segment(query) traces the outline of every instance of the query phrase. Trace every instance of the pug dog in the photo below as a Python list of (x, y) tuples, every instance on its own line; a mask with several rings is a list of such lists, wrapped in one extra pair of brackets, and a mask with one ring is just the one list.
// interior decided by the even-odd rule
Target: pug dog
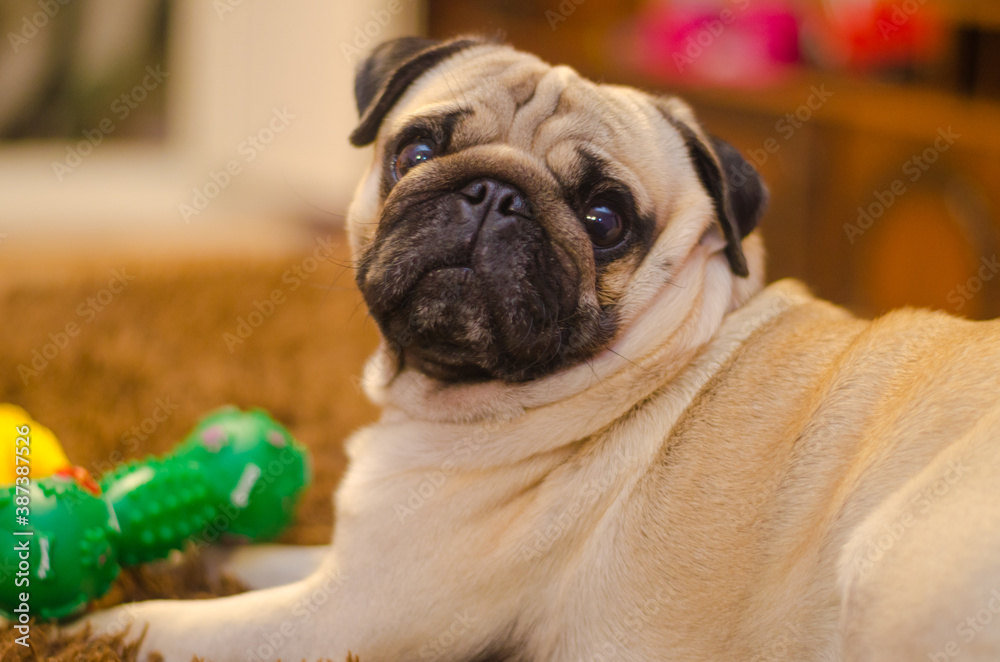
[(764, 286), (764, 250), (755, 230), (768, 197), (757, 173), (730, 145), (708, 134), (682, 100), (585, 80), (577, 73), (489, 39), (469, 37), (443, 41), (412, 38), (383, 43), (360, 66), (354, 87), (360, 119), (351, 143), (373, 148), (374, 158), (357, 189), (348, 217), (358, 285), (384, 340), (365, 370), (365, 389), (384, 414), (348, 440), (349, 468), (337, 491), (334, 543), (325, 549), (249, 548), (233, 556), (229, 567), (257, 590), (218, 600), (141, 602), (91, 617), (98, 630), (146, 629), (143, 648), (173, 660), (339, 660), (353, 652), (362, 661), (682, 661), (686, 662), (999, 660), (1000, 648), (1000, 325), (905, 309), (868, 322), (815, 298), (793, 280)]

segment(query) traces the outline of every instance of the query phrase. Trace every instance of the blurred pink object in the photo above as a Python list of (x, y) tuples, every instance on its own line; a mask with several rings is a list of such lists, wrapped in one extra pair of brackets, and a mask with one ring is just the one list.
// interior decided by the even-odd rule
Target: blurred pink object
[(753, 2), (746, 0), (733, 0), (729, 2), (703, 2), (680, 4), (652, 3), (641, 12), (633, 29), (635, 46), (630, 54), (631, 65), (650, 77), (692, 85), (736, 87), (764, 87), (786, 77), (800, 60), (799, 43), (800, 20), (789, 2)]

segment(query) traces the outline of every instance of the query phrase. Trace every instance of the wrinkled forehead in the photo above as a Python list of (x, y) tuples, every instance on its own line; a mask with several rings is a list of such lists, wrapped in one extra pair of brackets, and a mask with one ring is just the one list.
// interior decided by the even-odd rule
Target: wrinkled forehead
[(476, 145), (502, 143), (532, 156), (560, 181), (573, 178), (586, 160), (581, 155), (594, 157), (605, 165), (607, 174), (630, 186), (640, 205), (655, 213), (656, 202), (673, 198), (679, 177), (670, 175), (688, 161), (683, 137), (671, 124), (669, 111), (644, 93), (628, 87), (597, 84), (583, 78), (569, 67), (548, 65), (532, 55), (489, 45), (463, 50), (428, 73), (407, 91), (385, 122), (383, 135), (395, 135), (418, 119), (453, 117), (451, 143), (453, 151)]

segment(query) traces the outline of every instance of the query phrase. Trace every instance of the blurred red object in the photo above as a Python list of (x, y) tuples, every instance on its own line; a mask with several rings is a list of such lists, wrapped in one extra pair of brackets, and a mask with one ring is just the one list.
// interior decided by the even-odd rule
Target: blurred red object
[(632, 30), (634, 34), (630, 65), (653, 78), (692, 85), (704, 85), (734, 87), (764, 87), (785, 77), (799, 61), (799, 33), (800, 21), (791, 3), (774, 0), (770, 2), (752, 2), (748, 0), (733, 0), (725, 3), (716, 1), (679, 4), (657, 2), (647, 5), (640, 13)]
[(102, 492), (100, 486), (97, 482), (85, 468), (78, 466), (69, 466), (56, 471), (54, 475), (65, 477), (74, 480), (78, 486), (91, 494), (95, 496), (100, 496)]
[(935, 58), (943, 44), (944, 25), (935, 8), (924, 0), (827, 0), (824, 9), (815, 13), (807, 23), (805, 42), (810, 56), (820, 66), (861, 71), (904, 67)]

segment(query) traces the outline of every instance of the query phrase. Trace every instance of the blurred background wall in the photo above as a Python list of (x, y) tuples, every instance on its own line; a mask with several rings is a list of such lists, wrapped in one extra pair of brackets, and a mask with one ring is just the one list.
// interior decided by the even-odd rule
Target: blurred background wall
[(0, 9), (0, 231), (8, 235), (0, 260), (24, 256), (19, 244), (37, 254), (111, 250), (146, 251), (182, 255), (200, 252), (285, 251), (299, 243), (309, 222), (338, 222), (368, 155), (349, 146), (346, 139), (356, 120), (353, 96), (353, 66), (367, 44), (420, 31), (420, 4), (409, 0), (374, 0), (297, 0), (277, 3), (258, 0), (4, 0)]
[(688, 98), (711, 131), (737, 145), (762, 172), (772, 191), (771, 208), (762, 225), (770, 254), (769, 277), (797, 276), (819, 293), (868, 315), (901, 305), (929, 306), (971, 317), (1000, 316), (1000, 239), (1000, 2), (968, 0), (298, 0), (3, 0), (0, 17), (0, 262), (60, 256), (83, 258), (95, 251), (171, 254), (292, 250), (323, 226), (338, 224), (368, 153), (350, 148), (346, 140), (355, 120), (351, 80), (356, 57), (373, 42), (422, 31), (441, 38), (464, 32), (501, 33), (515, 45), (604, 81), (627, 83)]

